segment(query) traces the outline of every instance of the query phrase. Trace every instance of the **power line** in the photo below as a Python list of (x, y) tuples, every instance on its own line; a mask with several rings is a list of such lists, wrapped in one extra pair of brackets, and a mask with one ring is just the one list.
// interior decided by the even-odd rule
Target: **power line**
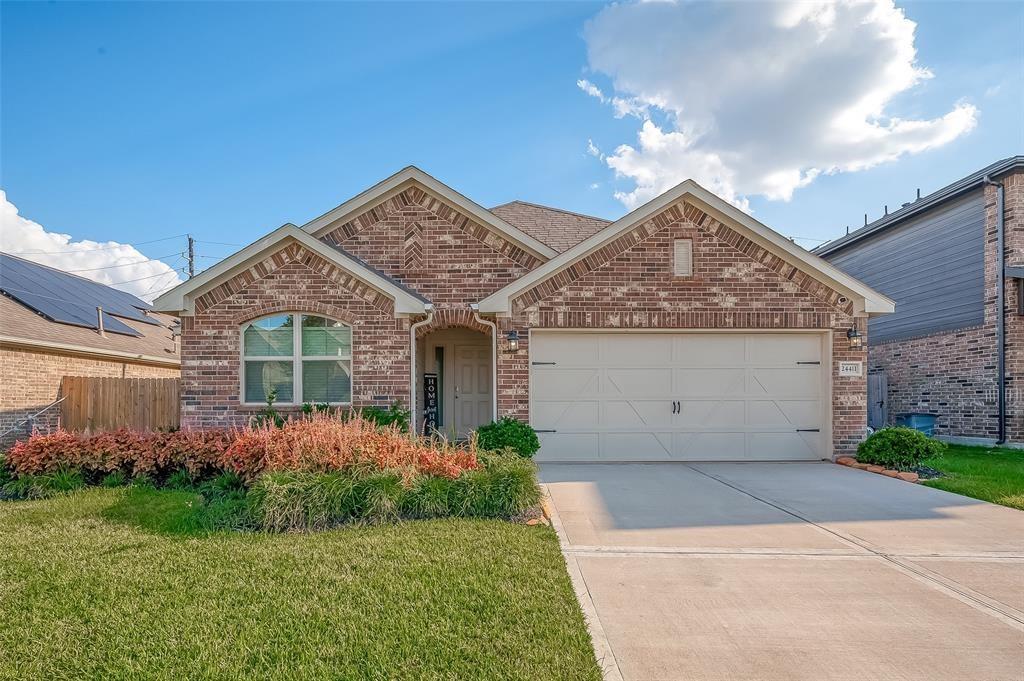
[(123, 243), (112, 246), (108, 246), (65, 251), (45, 252), (36, 250), (22, 251), (21, 254), (47, 255), (85, 253), (94, 251), (111, 250), (127, 246), (137, 246), (161, 242), (187, 236), (184, 234), (181, 234), (154, 240), (141, 242)]
[(136, 265), (157, 261), (177, 255), (181, 255), (180, 251), (173, 253), (144, 260), (95, 268), (68, 270), (63, 270), (66, 272), (89, 272)]
[(227, 246), (236, 247), (242, 247), (246, 244), (230, 243), (213, 241), (209, 241), (197, 239), (195, 241), (199, 243)]
[[(123, 284), (136, 282), (151, 279), (165, 275), (169, 273), (178, 273), (179, 268), (174, 268), (169, 271), (166, 271), (151, 275), (130, 280), (126, 280), (117, 282), (113, 282), (104, 285), (111, 286), (115, 286)], [(185, 268), (180, 268), (182, 272)]]

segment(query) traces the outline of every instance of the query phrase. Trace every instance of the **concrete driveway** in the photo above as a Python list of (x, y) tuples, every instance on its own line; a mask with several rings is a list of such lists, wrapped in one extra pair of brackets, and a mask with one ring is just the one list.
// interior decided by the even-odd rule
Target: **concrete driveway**
[(821, 681), (837, 679), (1024, 680), (1024, 513), (834, 464), (670, 464), (541, 464), (541, 475), (553, 506), (554, 522), (607, 679), (803, 679)]

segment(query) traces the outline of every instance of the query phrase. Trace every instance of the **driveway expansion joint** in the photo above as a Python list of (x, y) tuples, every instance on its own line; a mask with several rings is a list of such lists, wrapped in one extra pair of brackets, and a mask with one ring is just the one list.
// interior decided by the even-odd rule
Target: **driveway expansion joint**
[(895, 569), (922, 584), (942, 592), (974, 608), (1019, 630), (1024, 632), (1024, 613), (1004, 604), (989, 598), (951, 579), (941, 578), (933, 572), (909, 563), (897, 555), (880, 551), (868, 542), (853, 535), (838, 531), (825, 526), (774, 500), (763, 498), (735, 483), (724, 480), (718, 476), (688, 465), (694, 471), (761, 502), (777, 509), (832, 535), (844, 543), (859, 546)]

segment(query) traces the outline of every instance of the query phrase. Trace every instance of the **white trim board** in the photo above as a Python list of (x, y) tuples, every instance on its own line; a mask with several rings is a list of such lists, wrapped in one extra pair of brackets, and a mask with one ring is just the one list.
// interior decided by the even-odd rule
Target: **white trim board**
[(157, 298), (152, 305), (156, 311), (182, 315), (193, 315), (195, 299), (271, 254), (278, 251), (289, 241), (295, 241), (393, 300), (396, 315), (424, 314), (427, 303), (371, 269), (365, 267), (290, 223), (284, 225)]
[(319, 239), (331, 224), (346, 222), (369, 208), (414, 185), (418, 184), (434, 197), (462, 210), (479, 223), (514, 242), (528, 252), (544, 261), (549, 260), (557, 255), (557, 251), (520, 230), (415, 166), (408, 166), (398, 172), (301, 227), (301, 228)]
[(511, 301), (520, 294), (548, 279), (672, 205), (685, 199), (728, 226), (735, 228), (759, 245), (852, 299), (856, 316), (868, 316), (891, 313), (896, 309), (894, 301), (872, 289), (819, 257), (807, 251), (700, 186), (692, 180), (687, 180), (612, 223), (602, 230), (479, 302), (481, 313), (511, 315)]

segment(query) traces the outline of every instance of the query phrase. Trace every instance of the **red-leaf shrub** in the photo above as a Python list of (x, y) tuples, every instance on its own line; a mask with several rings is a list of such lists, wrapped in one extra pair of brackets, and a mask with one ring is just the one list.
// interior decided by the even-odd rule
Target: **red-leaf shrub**
[(221, 466), (251, 481), (264, 471), (301, 471), (324, 472), (356, 469), (400, 471), (407, 479), (419, 473), (455, 479), (464, 471), (478, 468), (475, 452), (406, 435), (395, 426), (383, 428), (360, 418), (343, 420), (328, 414), (315, 414), (306, 419), (288, 422), (282, 428), (268, 427), (253, 427), (238, 431), (221, 460)]
[(395, 426), (383, 428), (360, 418), (344, 420), (329, 414), (315, 414), (306, 419), (288, 422), (281, 428), (270, 426), (252, 427), (234, 431), (215, 430), (145, 433), (123, 429), (90, 436), (82, 436), (59, 430), (47, 435), (34, 434), (27, 440), (19, 441), (10, 451), (6, 460), (17, 475), (51, 473), (62, 466), (78, 469), (88, 475), (104, 474), (120, 470), (127, 474), (160, 477), (183, 468), (195, 477), (231, 470), (250, 482), (265, 471), (299, 471), (322, 472), (349, 470), (398, 471), (406, 482), (419, 473), (455, 479), (464, 471), (479, 468), (475, 451), (410, 436)]
[(123, 429), (90, 436), (81, 436), (61, 430), (45, 435), (33, 434), (29, 439), (17, 442), (7, 455), (7, 462), (18, 475), (51, 473), (62, 466), (79, 469), (86, 473), (102, 474), (120, 470), (133, 475), (161, 475), (184, 467), (195, 475), (215, 472), (233, 437), (231, 432), (222, 430), (162, 432), (146, 433)]

